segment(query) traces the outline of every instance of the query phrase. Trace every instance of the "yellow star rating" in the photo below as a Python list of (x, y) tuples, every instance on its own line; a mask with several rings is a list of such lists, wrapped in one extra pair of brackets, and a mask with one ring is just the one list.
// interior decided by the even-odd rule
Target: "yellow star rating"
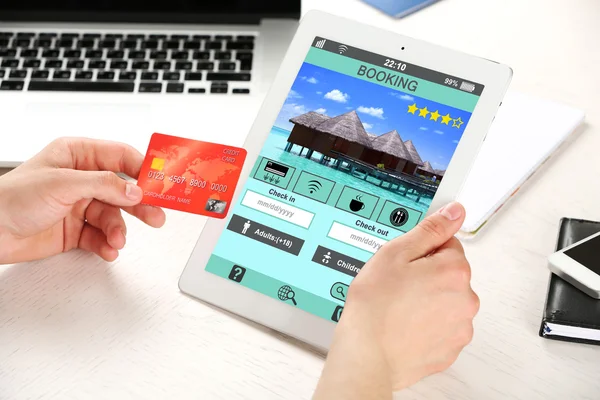
[(412, 114), (414, 115), (418, 108), (415, 102), (414, 104), (409, 106), (408, 109), (408, 113)]
[(425, 108), (419, 109), (419, 116), (425, 118), (426, 118), (429, 113), (427, 107), (423, 107)]
[(458, 118), (453, 120), (453, 124), (452, 127), (459, 128), (459, 130), (461, 126), (464, 122), (461, 119), (460, 117)]
[(432, 112), (431, 111), (430, 119), (436, 122), (441, 115), (439, 113), (437, 109), (436, 111)]
[(450, 114), (446, 114), (448, 115), (442, 116), (442, 121), (440, 122), (446, 125), (450, 124), (448, 123), (453, 119), (450, 116)]

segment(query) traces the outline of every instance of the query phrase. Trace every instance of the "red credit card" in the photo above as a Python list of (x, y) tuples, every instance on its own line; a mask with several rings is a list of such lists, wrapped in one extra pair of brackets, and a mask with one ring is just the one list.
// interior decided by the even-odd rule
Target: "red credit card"
[(138, 180), (138, 185), (145, 191), (142, 203), (221, 219), (226, 217), (247, 153), (245, 149), (231, 146), (154, 133), (151, 138)]

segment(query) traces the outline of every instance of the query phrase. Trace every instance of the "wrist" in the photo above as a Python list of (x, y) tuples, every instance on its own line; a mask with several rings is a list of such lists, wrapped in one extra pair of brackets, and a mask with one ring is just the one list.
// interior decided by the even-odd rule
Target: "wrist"
[(342, 399), (346, 400), (363, 399), (392, 399), (393, 393), (390, 368), (374, 334), (365, 330), (366, 324), (356, 315), (351, 315), (351, 310), (346, 310), (344, 316), (336, 328), (334, 339), (327, 358), (321, 379), (315, 393), (314, 400), (319, 400), (323, 399), (332, 400)]

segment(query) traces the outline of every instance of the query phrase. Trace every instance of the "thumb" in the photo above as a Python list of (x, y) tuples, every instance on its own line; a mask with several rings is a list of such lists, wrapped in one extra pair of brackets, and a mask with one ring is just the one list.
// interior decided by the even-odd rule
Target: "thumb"
[(434, 214), (430, 215), (409, 232), (397, 239), (399, 243), (397, 244), (403, 257), (411, 261), (424, 257), (430, 254), (450, 240), (458, 231), (463, 224), (466, 214), (464, 207), (460, 203), (454, 202), (444, 207)]
[(65, 204), (73, 204), (82, 199), (96, 199), (105, 203), (114, 205), (120, 207), (132, 206), (140, 203), (143, 197), (143, 193), (142, 189), (133, 183), (121, 178), (113, 172), (105, 171), (85, 171), (66, 169), (60, 170), (61, 176), (59, 184), (54, 186), (56, 193), (54, 197), (59, 199)]

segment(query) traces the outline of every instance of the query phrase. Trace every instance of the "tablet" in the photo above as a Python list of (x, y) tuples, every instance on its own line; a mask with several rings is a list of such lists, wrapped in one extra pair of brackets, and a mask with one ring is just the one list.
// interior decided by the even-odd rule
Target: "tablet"
[(388, 241), (407, 232), (428, 215), (455, 198), (484, 139), (512, 76), (511, 69), (506, 66), (320, 12), (310, 12), (303, 20), (245, 143), (248, 155), (227, 219), (208, 221), (178, 282), (183, 292), (324, 349), (329, 347), (333, 331), (342, 314), (349, 285), (372, 255)]

